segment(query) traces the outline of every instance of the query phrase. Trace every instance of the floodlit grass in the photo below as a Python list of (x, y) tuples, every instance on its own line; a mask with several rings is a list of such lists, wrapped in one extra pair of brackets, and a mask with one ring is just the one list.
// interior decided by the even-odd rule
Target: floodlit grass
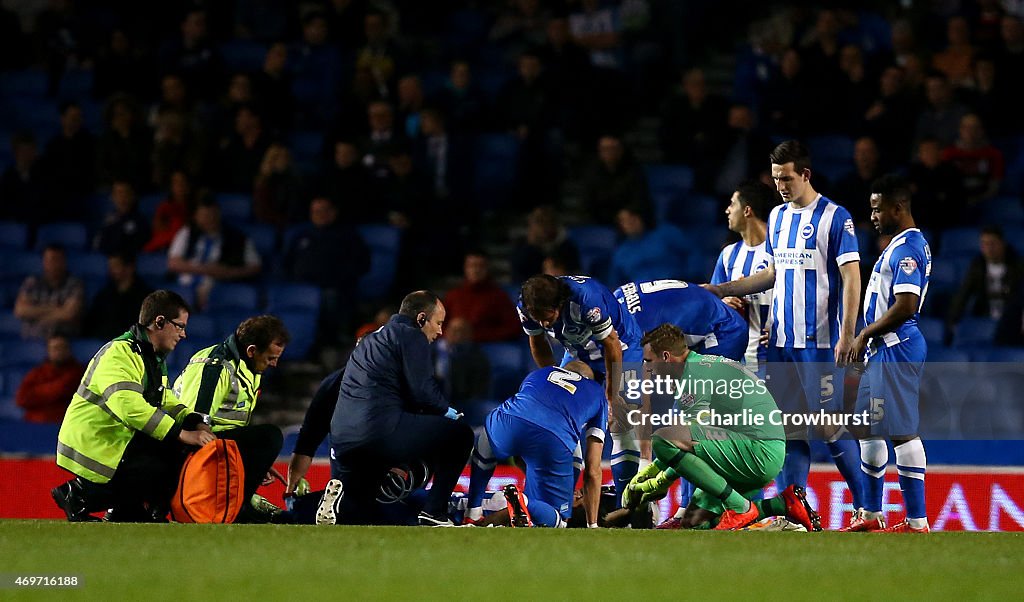
[[(1018, 599), (1024, 587), (1024, 533), (938, 533), (923, 535), (674, 532), (618, 530), (438, 529), (406, 527), (328, 527), (260, 525), (126, 525), (0, 520), (0, 573), (4, 581), (1, 599), (206, 600), (399, 599), (629, 600), (708, 597), (716, 600), (774, 598), (791, 600), (954, 599)], [(25, 592), (7, 585), (17, 575), (79, 575), (85, 583), (77, 589), (35, 589)]]

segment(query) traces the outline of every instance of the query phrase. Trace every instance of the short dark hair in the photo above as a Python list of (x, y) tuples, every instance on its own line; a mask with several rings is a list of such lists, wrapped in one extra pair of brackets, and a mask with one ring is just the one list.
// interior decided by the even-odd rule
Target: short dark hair
[(685, 336), (681, 329), (674, 325), (669, 323), (665, 323), (660, 325), (644, 335), (641, 340), (641, 346), (650, 345), (652, 349), (655, 353), (661, 353), (667, 351), (671, 354), (677, 356), (682, 355), (688, 348), (686, 343)]
[(414, 319), (421, 312), (425, 313), (428, 318), (432, 316), (440, 300), (436, 294), (428, 290), (420, 290), (407, 294), (402, 301), (398, 313), (401, 315)]
[(544, 274), (540, 274), (531, 277), (524, 282), (521, 289), (521, 296), (525, 309), (531, 316), (535, 316), (542, 312), (548, 312), (561, 308), (571, 295), (571, 291), (568, 285), (558, 278)]
[(1005, 236), (1003, 231), (1001, 227), (997, 225), (993, 224), (987, 224), (980, 229), (980, 235), (986, 234), (995, 236), (1001, 240), (1005, 242)]
[(738, 199), (742, 206), (750, 207), (755, 217), (763, 221), (767, 221), (769, 210), (776, 204), (777, 198), (777, 193), (773, 188), (758, 180), (748, 180), (743, 182), (737, 187)]
[(159, 315), (169, 318), (176, 317), (179, 313), (191, 311), (187, 302), (176, 292), (162, 289), (153, 292), (146, 296), (141, 306), (138, 322), (143, 326), (150, 326)]
[(277, 342), (285, 345), (290, 342), (290, 335), (283, 321), (275, 316), (266, 314), (248, 318), (239, 324), (234, 333), (235, 338), (240, 351), (244, 350), (250, 345), (255, 345), (258, 351), (266, 350), (272, 343)]
[(871, 187), (871, 195), (880, 195), (885, 203), (901, 203), (909, 212), (911, 203), (911, 190), (909, 182), (903, 177), (897, 174), (887, 174), (874, 180)]
[(811, 169), (811, 160), (809, 150), (798, 140), (791, 139), (784, 141), (775, 147), (771, 152), (769, 156), (770, 160), (773, 165), (782, 165), (790, 162), (794, 163), (794, 167), (797, 172), (801, 172), (805, 169)]
[(50, 242), (45, 245), (43, 249), (43, 253), (50, 251), (58, 252), (66, 256), (67, 255), (67, 251), (65, 246), (59, 243), (55, 242)]

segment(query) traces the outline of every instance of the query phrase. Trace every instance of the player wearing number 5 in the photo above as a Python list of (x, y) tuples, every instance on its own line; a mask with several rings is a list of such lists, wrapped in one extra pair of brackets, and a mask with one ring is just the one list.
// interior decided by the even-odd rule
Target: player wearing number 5
[(865, 327), (854, 341), (854, 353), (860, 358), (865, 352), (866, 368), (858, 389), (857, 412), (870, 412), (871, 428), (860, 440), (862, 470), (866, 474), (864, 508), (858, 510), (846, 531), (875, 531), (885, 529), (882, 511), (884, 479), (888, 457), (887, 438), (893, 442), (900, 485), (906, 507), (906, 520), (886, 530), (897, 532), (925, 532), (929, 530), (925, 506), (924, 484), (926, 460), (923, 444), (917, 435), (919, 422), (918, 405), (921, 374), (927, 351), (926, 343), (918, 327), (919, 311), (924, 302), (931, 268), (931, 253), (927, 241), (916, 227), (911, 211), (910, 192), (906, 182), (895, 176), (887, 176), (874, 181), (870, 197), (871, 221), (880, 234), (894, 236), (875, 264), (865, 293), (864, 310)]
[[(843, 411), (843, 365), (851, 361), (860, 292), (859, 255), (853, 222), (847, 209), (816, 192), (811, 183), (811, 163), (809, 153), (799, 141), (791, 140), (779, 144), (770, 155), (772, 177), (784, 202), (772, 209), (769, 217), (765, 252), (768, 259), (768, 268), (745, 278), (706, 287), (720, 297), (741, 296), (772, 289), (769, 344), (766, 357), (769, 388), (784, 413)], [(855, 508), (862, 504), (861, 472), (857, 442), (834, 426), (816, 433), (827, 440), (832, 456), (852, 492)], [(787, 431), (786, 462), (776, 482), (780, 489), (790, 484), (805, 488), (810, 464), (810, 449), (804, 429)]]
[[(602, 480), (601, 458), (607, 421), (607, 405), (600, 385), (593, 381), (593, 373), (583, 362), (576, 360), (562, 368), (551, 366), (534, 371), (525, 378), (518, 392), (487, 417), (484, 430), (478, 436), (472, 459), (468, 518), (477, 520), (482, 514), (481, 506), (485, 490), (498, 459), (520, 457), (526, 465), (526, 502), (521, 504), (537, 526), (564, 527), (571, 514), (574, 489), (578, 474), (574, 470), (574, 450), (582, 444), (584, 467), (584, 504), (588, 525), (596, 526)], [(510, 500), (510, 512), (516, 502)]]
[(633, 430), (625, 419), (627, 407), (620, 393), (624, 366), (637, 370), (642, 362), (642, 351), (639, 343), (642, 333), (632, 315), (620, 304), (605, 285), (589, 277), (539, 275), (530, 278), (523, 284), (517, 310), (524, 330), (530, 337), (530, 349), (537, 366), (541, 368), (556, 365), (547, 336), (555, 337), (566, 349), (561, 362), (563, 366), (573, 359), (580, 359), (592, 369), (598, 382), (603, 382), (609, 408), (612, 448), (611, 467), (616, 489), (619, 494), (637, 472), (640, 456), (639, 446)]

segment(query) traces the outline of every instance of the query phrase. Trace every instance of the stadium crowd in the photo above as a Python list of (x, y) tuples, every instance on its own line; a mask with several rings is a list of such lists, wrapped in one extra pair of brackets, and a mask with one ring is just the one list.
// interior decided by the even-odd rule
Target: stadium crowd
[(798, 3), (751, 9), (741, 2), (647, 0), (369, 1), (112, 3), (62, 0), (0, 8), (0, 138), (10, 146), (0, 149), (0, 346), (0, 418), (55, 421), (72, 396), (38, 391), (41, 373), (70, 382), (100, 347), (135, 323), (143, 299), (154, 289), (171, 289), (192, 308), (188, 336), (170, 358), (171, 381), (196, 352), (223, 341), (248, 317), (267, 312), (279, 316), (291, 334), (285, 360), (347, 357), (357, 337), (386, 324), (388, 311), (408, 290), (438, 289), (448, 311), (446, 335), (434, 348), (434, 368), (448, 398), (477, 426), (499, 401), (516, 391), (531, 362), (514, 319), (520, 284), (534, 274), (590, 274), (610, 286), (668, 278), (709, 282), (723, 245), (739, 240), (722, 219), (734, 191), (749, 179), (774, 184), (769, 154), (781, 140), (802, 139), (810, 151), (814, 189), (841, 205), (853, 218), (865, 288), (872, 265), (891, 240), (871, 227), (870, 186), (881, 175), (899, 171), (910, 181), (915, 218), (936, 257), (920, 327), (935, 359), (967, 360), (966, 349), (1024, 345), (1020, 243), (1024, 238), (1024, 93), (1011, 79), (1024, 71), (1024, 7), (1015, 1), (841, 2), (813, 8)]

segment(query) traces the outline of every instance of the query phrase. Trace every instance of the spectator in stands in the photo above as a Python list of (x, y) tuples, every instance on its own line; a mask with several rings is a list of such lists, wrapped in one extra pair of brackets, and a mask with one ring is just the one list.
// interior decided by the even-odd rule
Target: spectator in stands
[(974, 87), (969, 90), (961, 89), (960, 91), (966, 102), (985, 124), (997, 125), (1001, 136), (1020, 131), (1021, 118), (1017, 109), (1019, 105), (1012, 104), (1014, 94), (1008, 88), (1013, 76), (998, 73), (994, 59), (988, 55), (977, 55), (974, 62)]
[(385, 305), (377, 310), (372, 319), (359, 327), (355, 333), (355, 339), (357, 342), (363, 337), (375, 331), (388, 322), (390, 316), (396, 313), (396, 309), (390, 305)]
[(263, 108), (268, 126), (272, 130), (287, 130), (293, 122), (294, 100), (291, 90), (292, 77), (288, 69), (288, 46), (282, 42), (274, 42), (267, 50), (261, 70), (252, 75), (253, 94), (257, 104)]
[[(51, 139), (45, 149), (42, 159), (48, 179), (53, 187), (55, 197), (69, 200), (80, 199), (92, 193), (95, 185), (96, 150), (96, 137), (83, 126), (83, 113), (80, 106), (73, 102), (65, 102), (60, 107), (60, 132)], [(77, 211), (70, 212), (67, 218), (82, 217), (85, 207), (76, 207)]]
[(465, 255), (463, 269), (463, 281), (444, 296), (444, 304), (448, 311), (449, 319), (460, 318), (467, 320), (472, 330), (475, 341), (479, 343), (514, 340), (520, 335), (521, 330), (514, 306), (505, 291), (492, 280), (489, 271), (489, 261), (485, 254), (479, 251), (471, 251)]
[(445, 326), (444, 337), (438, 342), (436, 366), (436, 373), (445, 396), (464, 413), (469, 403), (485, 399), (489, 394), (491, 374), (490, 364), (486, 355), (477, 344), (472, 326), (467, 319), (460, 317), (449, 317)]
[(140, 117), (133, 99), (119, 93), (109, 99), (105, 112), (106, 128), (101, 135), (97, 147), (97, 170), (98, 182), (103, 185), (109, 185), (116, 179), (123, 179), (132, 183), (136, 188), (144, 190), (150, 181), (151, 171), (151, 137)]
[(832, 119), (838, 122), (838, 129), (848, 135), (853, 136), (859, 134), (859, 127), (863, 116), (872, 102), (876, 93), (875, 82), (870, 79), (863, 51), (857, 44), (848, 43), (842, 46), (839, 53), (839, 66), (841, 73), (838, 86), (835, 92), (836, 96), (842, 100), (834, 109), (840, 114)]
[(152, 232), (151, 238), (146, 243), (143, 248), (143, 252), (156, 252), (165, 250), (171, 243), (178, 231), (187, 223), (195, 208), (195, 196), (190, 177), (187, 173), (181, 170), (177, 170), (171, 173), (169, 195), (157, 205), (153, 219)]
[(1004, 161), (1002, 152), (988, 142), (984, 126), (977, 114), (969, 113), (961, 117), (958, 138), (954, 144), (945, 148), (942, 153), (942, 160), (953, 165), (960, 174), (962, 186), (968, 205), (973, 205), (998, 194), (1004, 174)]
[(591, 88), (594, 82), (593, 68), (590, 63), (589, 53), (574, 40), (571, 34), (567, 17), (558, 15), (549, 18), (546, 29), (546, 42), (538, 50), (553, 97), (552, 101), (558, 108), (560, 124), (567, 138), (589, 145), (593, 140), (595, 126), (601, 123), (602, 112), (598, 103), (593, 103)]
[(596, 67), (611, 69), (621, 69), (624, 61), (621, 38), (622, 30), (614, 8), (610, 6), (603, 6), (599, 0), (580, 0), (579, 11), (571, 13), (569, 17), (569, 24), (572, 35), (577, 44), (589, 50), (591, 63)]
[[(1002, 18), (1000, 32), (1001, 43), (994, 52), (997, 72), (1000, 78), (1006, 78), (1008, 82), (1016, 78), (1020, 73), (1024, 73), (1024, 25), (1019, 16), (1006, 15)], [(1014, 132), (1021, 132), (1024, 128), (1024, 112), (1020, 111), (1019, 107), (1024, 106), (1024, 91), (1020, 85), (1006, 85), (1002, 91), (1006, 96), (1007, 105), (1014, 108), (1011, 113), (1013, 120), (1009, 125)]]
[(253, 192), (253, 214), (257, 221), (282, 228), (289, 224), (302, 222), (308, 216), (308, 212), (303, 179), (293, 162), (290, 150), (282, 144), (274, 143), (268, 147), (255, 180)]
[(363, 163), (373, 178), (379, 180), (387, 177), (387, 150), (395, 144), (405, 144), (405, 137), (401, 131), (394, 126), (394, 112), (391, 105), (385, 101), (374, 101), (367, 106), (367, 121), (369, 128), (368, 133), (361, 145), (363, 152)]
[(42, 275), (29, 275), (21, 285), (14, 308), (14, 315), (22, 321), (22, 334), (23, 338), (44, 337), (59, 331), (70, 336), (78, 334), (81, 315), (84, 308), (84, 287), (81, 279), (69, 273), (67, 267), (66, 251), (62, 245), (50, 244), (42, 252)]
[(405, 137), (411, 139), (416, 137), (420, 131), (421, 114), (425, 103), (425, 98), (421, 80), (418, 75), (410, 74), (401, 77), (397, 83), (397, 126)]
[(688, 250), (685, 235), (675, 226), (668, 224), (656, 225), (653, 217), (646, 206), (629, 205), (619, 210), (617, 217), (619, 228), (624, 238), (612, 256), (607, 282), (614, 282), (614, 286), (631, 281), (636, 282), (678, 278)]
[(871, 187), (874, 180), (881, 176), (885, 171), (881, 165), (879, 149), (874, 139), (863, 135), (854, 142), (853, 155), (853, 170), (840, 177), (829, 189), (829, 197), (841, 204), (848, 209), (856, 225), (870, 232), (874, 231), (870, 221), (870, 207), (863, 200), (871, 198)]
[(164, 72), (177, 72), (181, 74), (187, 85), (199, 98), (210, 98), (218, 88), (217, 83), (222, 79), (223, 65), (219, 54), (208, 33), (207, 15), (204, 9), (198, 6), (194, 6), (185, 12), (180, 23), (180, 34), (165, 41), (159, 52), (159, 60)]
[(145, 297), (154, 290), (137, 275), (135, 255), (122, 252), (108, 255), (107, 259), (108, 273), (108, 280), (92, 299), (85, 316), (83, 331), (86, 336), (109, 340), (127, 331), (137, 317), (138, 309)]
[(972, 79), (972, 63), (976, 48), (971, 44), (969, 23), (963, 16), (955, 15), (948, 18), (946, 35), (947, 41), (945, 49), (935, 54), (932, 58), (932, 66), (945, 75), (952, 86), (957, 87), (969, 87), (973, 84)]
[(538, 46), (545, 41), (545, 27), (551, 12), (540, 4), (540, 0), (515, 0), (505, 3), (498, 15), (488, 35), (489, 40), (504, 49), (506, 57), (513, 58), (525, 49)]
[(93, 249), (108, 255), (117, 253), (132, 255), (138, 254), (150, 238), (151, 234), (149, 222), (138, 210), (135, 191), (131, 183), (125, 180), (115, 180), (112, 185), (110, 197), (114, 211), (106, 217), (93, 242)]
[(147, 125), (154, 130), (158, 125), (158, 117), (162, 111), (173, 111), (181, 114), (189, 125), (195, 125), (197, 117), (195, 104), (190, 97), (189, 91), (183, 78), (176, 73), (167, 73), (160, 80), (160, 92), (158, 100), (150, 106), (146, 117)]
[(346, 221), (359, 224), (381, 221), (385, 218), (383, 211), (372, 200), (375, 194), (369, 173), (362, 163), (362, 159), (358, 148), (353, 140), (343, 139), (335, 142), (331, 148), (331, 164), (321, 178), (317, 189), (330, 198), (338, 207), (343, 209), (346, 216)]
[(472, 150), (465, 139), (458, 135), (450, 135), (447, 129), (443, 114), (435, 108), (427, 107), (420, 112), (420, 135), (417, 141), (414, 162), (430, 181), (434, 198), (448, 204), (453, 210), (462, 210), (460, 201), (466, 199), (467, 174), (471, 174)]
[(70, 340), (65, 334), (53, 333), (47, 339), (47, 357), (43, 362), (30, 370), (20, 384), (15, 395), (15, 403), (24, 410), (23, 421), (35, 423), (60, 423), (83, 374), (86, 367), (72, 355)]
[(578, 262), (574, 263), (569, 262), (566, 255), (561, 253), (556, 252), (545, 257), (542, 262), (542, 268), (541, 273), (555, 277), (581, 273)]
[(97, 52), (95, 63), (93, 93), (98, 98), (106, 98), (117, 93), (123, 93), (138, 97), (147, 94), (154, 82), (154, 69), (148, 60), (149, 56), (136, 45), (128, 33), (129, 27), (125, 25), (116, 25)]
[(154, 132), (152, 170), (150, 184), (159, 190), (169, 186), (171, 174), (178, 169), (183, 169), (191, 175), (196, 176), (203, 174), (207, 164), (207, 147), (205, 138), (184, 113), (171, 109), (164, 109), (158, 113)]
[(388, 98), (395, 74), (404, 70), (404, 60), (391, 32), (392, 28), (387, 15), (383, 12), (378, 10), (371, 10), (366, 13), (364, 20), (364, 29), (365, 45), (356, 52), (356, 70), (365, 69), (372, 77), (373, 85), (381, 97)]
[(532, 276), (542, 272), (545, 258), (553, 256), (566, 257), (567, 268), (573, 273), (579, 268), (579, 252), (576, 246), (568, 237), (566, 230), (559, 221), (558, 213), (553, 206), (545, 205), (534, 209), (527, 215), (527, 226), (525, 239), (517, 241), (510, 255), (511, 271), (511, 281), (522, 282)]
[(951, 301), (948, 317), (948, 325), (952, 329), (965, 313), (978, 317), (986, 317), (997, 321), (1002, 317), (1011, 292), (1019, 290), (1024, 278), (1024, 263), (1013, 249), (1008, 246), (1001, 229), (997, 226), (985, 226), (979, 236), (980, 253), (971, 263), (958, 290)]
[(464, 60), (457, 60), (452, 62), (447, 82), (434, 101), (436, 105), (440, 107), (446, 117), (446, 122), (453, 133), (465, 134), (475, 132), (480, 129), (484, 113), (485, 101), (479, 90), (474, 84), (470, 64)]
[(939, 141), (933, 138), (926, 138), (918, 142), (916, 157), (909, 167), (908, 176), (915, 204), (920, 208), (914, 218), (920, 226), (931, 229), (937, 233), (960, 223), (962, 209), (964, 205), (964, 194), (960, 175), (952, 165), (942, 160), (942, 147)]
[(944, 145), (954, 144), (957, 136), (961, 118), (968, 112), (967, 108), (955, 99), (948, 80), (942, 72), (932, 72), (927, 77), (925, 83), (925, 93), (926, 105), (919, 114), (916, 129), (916, 138), (919, 140), (926, 137), (936, 138)]
[(179, 230), (168, 249), (168, 270), (177, 276), (181, 285), (195, 288), (197, 305), (204, 308), (210, 292), (217, 280), (245, 280), (258, 276), (262, 267), (261, 259), (251, 239), (235, 227), (222, 223), (220, 207), (213, 198), (205, 197), (199, 201), (190, 224)]
[(338, 206), (326, 196), (320, 195), (313, 198), (309, 208), (309, 222), (293, 237), (285, 255), (285, 272), (289, 280), (317, 285), (321, 288), (320, 345), (335, 346), (346, 340), (351, 330), (351, 318), (355, 303), (361, 295), (358, 286), (360, 277), (368, 271), (370, 266), (370, 252), (363, 240), (349, 222), (339, 221)]
[[(599, 138), (597, 144), (597, 159), (583, 179), (583, 205), (598, 224), (615, 225), (619, 210), (628, 205), (650, 206), (650, 202), (646, 178), (641, 168), (625, 148), (619, 136), (608, 134)], [(644, 213), (651, 213), (645, 209)]]
[(219, 82), (218, 89), (224, 90), (223, 94), (218, 96), (215, 102), (204, 105), (203, 117), (210, 140), (219, 141), (229, 138), (234, 130), (234, 118), (240, 108), (244, 106), (252, 106), (261, 117), (264, 128), (269, 134), (276, 134), (273, 128), (268, 126), (263, 107), (258, 103), (253, 91), (253, 85), (251, 77), (247, 74), (241, 73), (235, 73), (223, 82)]
[(730, 197), (740, 183), (749, 179), (757, 179), (764, 171), (764, 157), (770, 153), (773, 147), (771, 139), (763, 133), (756, 123), (754, 111), (748, 106), (741, 103), (735, 103), (729, 109), (727, 116), (726, 129), (714, 146), (716, 160), (712, 183), (716, 194)]
[[(863, 115), (862, 130), (877, 141), (884, 161), (891, 164), (904, 163), (911, 155), (911, 147), (914, 136), (918, 109), (916, 99), (905, 86), (905, 72), (902, 67), (891, 65), (883, 69), (879, 79), (878, 93)], [(920, 197), (914, 196), (915, 202)]]
[(34, 226), (52, 220), (52, 215), (47, 206), (49, 198), (49, 182), (42, 163), (38, 159), (37, 148), (34, 135), (29, 131), (15, 133), (10, 140), (14, 162), (8, 166), (0, 179), (0, 219), (25, 223)]
[(331, 40), (347, 52), (351, 52), (365, 44), (364, 24), (369, 2), (365, 0), (332, 0), (327, 3), (326, 14)]
[(692, 166), (699, 175), (698, 179), (704, 182), (711, 178), (717, 162), (717, 151), (721, 146), (721, 139), (725, 136), (728, 105), (724, 98), (708, 91), (703, 69), (694, 67), (683, 71), (680, 89), (672, 94), (662, 107), (662, 118), (659, 139), (663, 160), (668, 163), (682, 163)]
[(812, 116), (814, 112), (810, 108), (815, 96), (810, 80), (813, 72), (804, 68), (800, 53), (796, 49), (790, 48), (783, 52), (779, 65), (779, 73), (768, 81), (760, 95), (761, 100), (760, 105), (761, 117), (760, 121), (769, 135), (800, 137), (814, 126)]
[(234, 116), (234, 133), (222, 142), (218, 159), (219, 169), (218, 178), (222, 191), (230, 192), (251, 193), (255, 179), (270, 143), (260, 116), (253, 105), (244, 105), (238, 108)]

